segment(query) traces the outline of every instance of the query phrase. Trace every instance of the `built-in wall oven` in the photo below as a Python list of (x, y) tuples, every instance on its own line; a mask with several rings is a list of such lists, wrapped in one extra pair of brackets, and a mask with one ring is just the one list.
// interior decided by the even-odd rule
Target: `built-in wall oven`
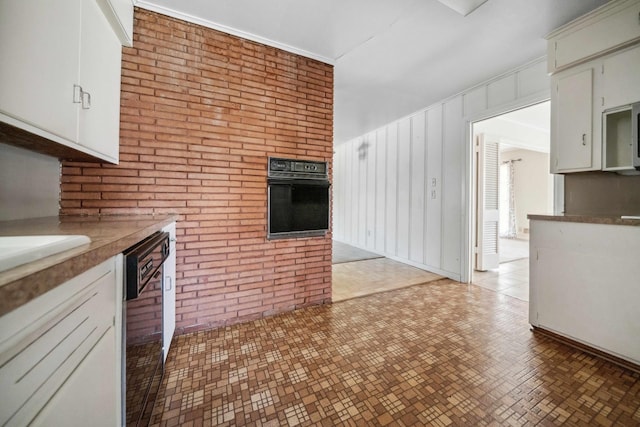
[(303, 237), (325, 235), (329, 228), (330, 198), (330, 183), (328, 177), (328, 166), (326, 162), (311, 161), (277, 158), (269, 157), (268, 162), (268, 222), (267, 239), (273, 239), (295, 237)]
[(122, 377), (123, 389), (123, 416), (122, 425), (127, 426), (148, 426), (154, 404), (162, 379), (164, 368), (163, 345), (163, 310), (162, 305), (163, 275), (163, 264), (170, 252), (170, 235), (166, 232), (157, 232), (124, 252), (124, 277), (123, 332), (123, 373)]

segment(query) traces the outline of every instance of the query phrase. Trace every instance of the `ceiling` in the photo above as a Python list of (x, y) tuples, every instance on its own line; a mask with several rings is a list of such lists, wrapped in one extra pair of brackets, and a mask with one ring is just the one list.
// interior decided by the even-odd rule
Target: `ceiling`
[(603, 4), (605, 0), (489, 0), (465, 18), (436, 0), (214, 0), (137, 0), (136, 5), (214, 28), (330, 63), (335, 65), (335, 115), (334, 126), (335, 142), (339, 143), (363, 134), (479, 83), (544, 55), (546, 47), (545, 35), (565, 23)]

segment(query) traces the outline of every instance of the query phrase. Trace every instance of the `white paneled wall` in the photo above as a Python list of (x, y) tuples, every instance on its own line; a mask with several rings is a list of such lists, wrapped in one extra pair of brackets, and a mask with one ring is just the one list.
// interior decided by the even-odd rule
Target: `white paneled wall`
[(414, 262), (420, 263), (424, 263), (425, 217), (425, 155), (426, 151), (425, 136), (425, 128), (426, 122), (424, 113), (411, 118), (411, 143), (409, 171), (410, 171), (409, 218), (409, 259)]
[(465, 278), (469, 263), (470, 219), (469, 211), (471, 142), (469, 134), (470, 122), (482, 119), (549, 98), (549, 79), (546, 73), (546, 62), (541, 59), (443, 101), (346, 143), (336, 146), (334, 160), (334, 239), (436, 272), (458, 280)]
[(463, 100), (460, 95), (444, 103), (443, 117), (443, 164), (441, 200), (443, 213), (442, 228), (442, 256), (441, 269), (452, 274), (460, 274), (461, 246), (461, 223), (463, 215), (462, 194), (461, 194), (463, 179), (465, 174), (463, 169), (464, 159), (463, 147), (465, 132), (463, 119)]
[(412, 145), (411, 134), (411, 123), (412, 119), (407, 118), (400, 121), (398, 127), (398, 140), (397, 149), (398, 153), (397, 190), (398, 197), (397, 202), (397, 217), (396, 232), (397, 236), (396, 249), (396, 255), (403, 259), (409, 259), (409, 241), (410, 219), (410, 213), (411, 169), (411, 149)]
[(438, 201), (441, 195), (442, 183), (442, 108), (440, 105), (427, 110), (426, 114), (427, 134), (427, 157), (426, 161), (427, 191), (426, 214), (425, 247), (426, 252), (425, 257), (425, 264), (434, 268), (439, 268), (441, 264), (442, 228), (441, 229), (442, 215), (442, 205)]
[(376, 161), (373, 175), (375, 176), (375, 218), (373, 232), (374, 247), (375, 251), (385, 253), (386, 219), (385, 213), (386, 211), (386, 206), (387, 166), (387, 129), (383, 128), (376, 132), (376, 143), (374, 147), (376, 155)]

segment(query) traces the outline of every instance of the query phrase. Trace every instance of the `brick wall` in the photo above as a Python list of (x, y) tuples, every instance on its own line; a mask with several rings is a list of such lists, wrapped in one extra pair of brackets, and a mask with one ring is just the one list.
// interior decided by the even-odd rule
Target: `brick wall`
[(266, 241), (266, 177), (267, 155), (332, 161), (333, 97), (333, 69), (330, 65), (144, 10), (136, 9), (134, 31), (134, 48), (124, 48), (122, 77), (120, 165), (63, 162), (62, 174), (61, 214), (178, 213), (177, 278), (177, 327), (180, 332), (229, 324), (309, 305), (329, 302), (331, 298), (331, 237)]

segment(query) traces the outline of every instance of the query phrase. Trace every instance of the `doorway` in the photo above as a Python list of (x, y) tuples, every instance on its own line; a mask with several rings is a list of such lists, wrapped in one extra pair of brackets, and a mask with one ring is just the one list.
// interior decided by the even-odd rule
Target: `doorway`
[(473, 249), (471, 283), (504, 294), (527, 301), (529, 294), (529, 229), (528, 214), (549, 214), (553, 212), (554, 198), (554, 178), (549, 172), (550, 130), (550, 105), (548, 101), (473, 123), (472, 130), (474, 145), (474, 197), (472, 245)]

